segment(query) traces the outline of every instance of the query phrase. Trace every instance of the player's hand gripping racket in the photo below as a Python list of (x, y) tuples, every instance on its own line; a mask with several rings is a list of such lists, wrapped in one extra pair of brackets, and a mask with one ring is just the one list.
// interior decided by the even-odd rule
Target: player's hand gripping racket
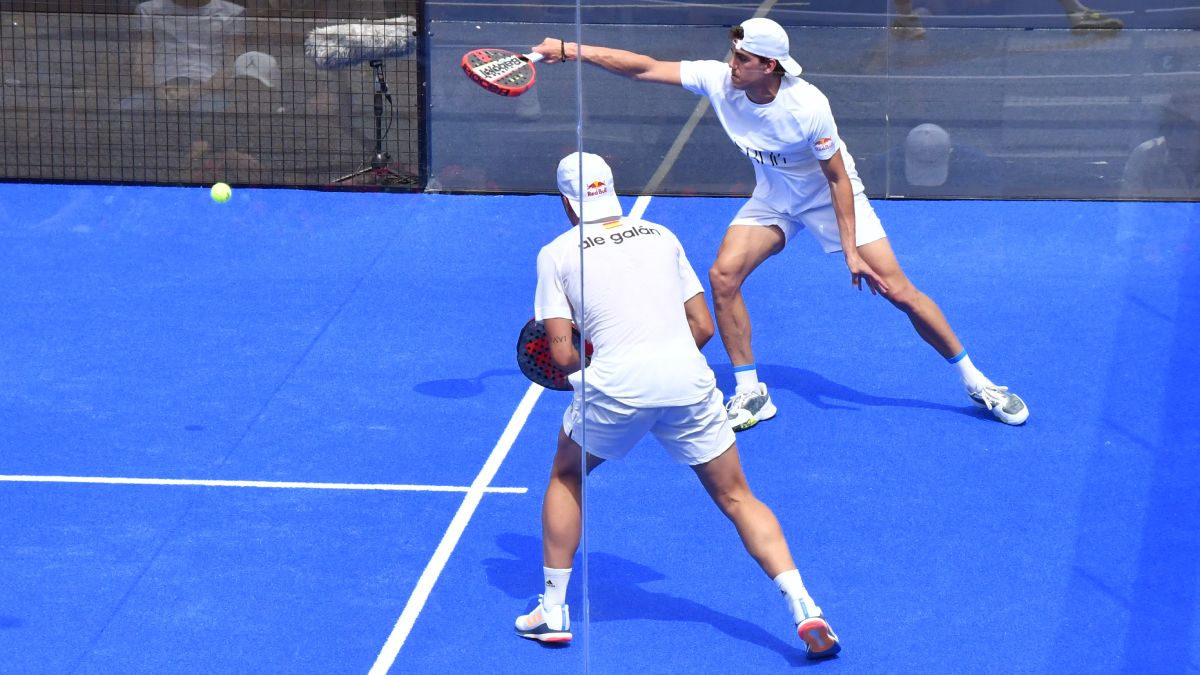
[(519, 96), (535, 84), (536, 72), (533, 64), (544, 57), (538, 53), (521, 54), (498, 48), (481, 48), (469, 51), (463, 56), (461, 66), (468, 77), (487, 90), (502, 96)]
[[(568, 374), (554, 363), (551, 355), (549, 342), (544, 325), (534, 319), (530, 319), (520, 331), (517, 346), (517, 362), (522, 373), (533, 382), (549, 389), (567, 391), (573, 389), (567, 380)], [(584, 365), (590, 363), (593, 348), (590, 342), (585, 342)], [(572, 333), (573, 342), (577, 345), (580, 337), (578, 330), (573, 328)]]

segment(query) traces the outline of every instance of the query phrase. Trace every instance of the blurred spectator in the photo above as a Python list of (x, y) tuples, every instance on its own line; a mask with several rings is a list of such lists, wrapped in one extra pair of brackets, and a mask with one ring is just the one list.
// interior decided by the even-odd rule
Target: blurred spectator
[(900, 196), (985, 196), (986, 188), (995, 182), (995, 162), (983, 151), (973, 146), (953, 143), (949, 134), (943, 127), (929, 122), (914, 127), (907, 135), (904, 143), (877, 157), (864, 159), (857, 168), (865, 187), (870, 193)]
[(1171, 94), (1161, 113), (1160, 135), (1136, 146), (1127, 160), (1122, 179), (1121, 197), (1200, 199), (1200, 90)]
[(277, 59), (269, 54), (258, 51), (250, 51), (238, 56), (234, 63), (234, 77), (230, 87), (235, 112), (244, 115), (267, 115), (283, 113), (287, 111), (278, 95), (281, 74), (281, 70)]
[[(1119, 19), (1111, 17), (1082, 5), (1080, 0), (1058, 0), (1066, 16), (1072, 32), (1079, 33), (1100, 30), (1118, 30), (1124, 27), (1124, 23)], [(890, 25), (895, 35), (903, 39), (919, 40), (926, 38), (926, 31), (921, 22), (919, 14), (914, 9), (912, 0), (894, 0), (895, 14)]]
[(140, 83), (154, 94), (151, 98), (144, 94), (122, 103), (126, 109), (146, 108), (154, 99), (205, 112), (218, 111), (225, 105), (222, 92), (229, 78), (234, 57), (243, 51), (246, 31), (245, 12), (243, 7), (227, 0), (148, 0), (137, 5), (142, 34), (137, 53)]
[(278, 116), (287, 111), (276, 95), (281, 73), (277, 59), (265, 52), (251, 51), (238, 56), (234, 62), (233, 77), (227, 89), (229, 106), (224, 113), (226, 119), (211, 139), (197, 139), (192, 143), (188, 159), (187, 178), (190, 182), (207, 183), (221, 181), (244, 184), (258, 184), (269, 182), (264, 162), (280, 139), (282, 125), (277, 122)]

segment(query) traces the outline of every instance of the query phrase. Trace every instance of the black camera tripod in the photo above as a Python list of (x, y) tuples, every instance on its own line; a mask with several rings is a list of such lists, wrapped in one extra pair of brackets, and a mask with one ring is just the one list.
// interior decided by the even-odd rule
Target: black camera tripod
[(375, 72), (375, 82), (373, 108), (374, 116), (374, 154), (366, 165), (358, 170), (334, 180), (333, 183), (341, 183), (365, 175), (374, 176), (379, 183), (409, 183), (414, 181), (415, 177), (398, 172), (391, 168), (391, 156), (383, 147), (385, 134), (383, 122), (384, 116), (384, 98), (388, 104), (393, 106), (393, 101), (385, 78), (382, 60), (371, 60), (369, 64)]

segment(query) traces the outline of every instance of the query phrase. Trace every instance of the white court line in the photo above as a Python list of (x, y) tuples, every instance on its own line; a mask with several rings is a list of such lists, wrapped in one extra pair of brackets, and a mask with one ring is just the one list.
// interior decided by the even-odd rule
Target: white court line
[(389, 671), (411, 631), (439, 576), (488, 488), (532, 411), (537, 400), (544, 389), (539, 385), (531, 384), (491, 453), (476, 477), (437, 548), (419, 579), (407, 603), (369, 673), (373, 675), (381, 675)]
[[(454, 486), (399, 484), (321, 483), (313, 482), (181, 479), (114, 477), (13, 475), (0, 475), (0, 482), (54, 483), (133, 485), (225, 487), (250, 488), (370, 491), (468, 492), (473, 488), (464, 486)], [(528, 492), (527, 488), (487, 487), (484, 492), (522, 494)]]
[(638, 196), (628, 215), (629, 218), (636, 219), (641, 219), (645, 212), (651, 200), (651, 195), (646, 194)]

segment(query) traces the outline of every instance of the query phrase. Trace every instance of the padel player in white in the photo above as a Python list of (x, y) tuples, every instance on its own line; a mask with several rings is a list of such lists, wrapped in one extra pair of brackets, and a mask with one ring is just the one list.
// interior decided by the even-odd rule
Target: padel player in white
[(1022, 424), (1029, 414), (1023, 401), (1004, 387), (995, 385), (975, 367), (938, 306), (904, 275), (856, 174), (853, 161), (840, 137), (826, 96), (799, 76), (802, 68), (790, 57), (788, 36), (780, 25), (766, 18), (753, 18), (732, 29), (731, 62), (707, 61), (668, 62), (625, 50), (568, 43), (550, 37), (534, 48), (549, 63), (577, 58), (634, 80), (680, 85), (708, 99), (727, 134), (754, 166), (757, 182), (752, 196), (730, 223), (710, 272), (714, 306), (722, 340), (733, 365), (737, 390), (727, 406), (736, 430), (743, 430), (777, 414), (764, 383), (759, 382), (751, 344), (751, 324), (741, 290), (747, 276), (769, 257), (781, 251), (799, 229), (807, 229), (827, 252), (842, 251), (854, 286), (860, 290), (864, 281), (872, 293), (880, 293), (908, 316), (917, 333), (954, 367), (970, 398), (1006, 424)]
[[(543, 503), (544, 592), (533, 611), (516, 619), (518, 635), (551, 643), (571, 640), (566, 591), (582, 528), (580, 497), (585, 442), (588, 472), (605, 460), (622, 458), (647, 433), (652, 433), (676, 461), (691, 466), (714, 501), (736, 527), (748, 552), (783, 592), (809, 659), (828, 658), (840, 650), (838, 639), (805, 588), (775, 515), (751, 493), (743, 472), (729, 419), (711, 370), (699, 349), (714, 333), (701, 285), (676, 236), (662, 225), (623, 217), (608, 165), (598, 155), (574, 153), (560, 161), (557, 177), (567, 218), (581, 229), (565, 232), (538, 253), (535, 317), (544, 323), (554, 362), (569, 373), (576, 394), (564, 415), (553, 466)], [(589, 366), (581, 373), (579, 352), (571, 337), (574, 322), (595, 347)]]

